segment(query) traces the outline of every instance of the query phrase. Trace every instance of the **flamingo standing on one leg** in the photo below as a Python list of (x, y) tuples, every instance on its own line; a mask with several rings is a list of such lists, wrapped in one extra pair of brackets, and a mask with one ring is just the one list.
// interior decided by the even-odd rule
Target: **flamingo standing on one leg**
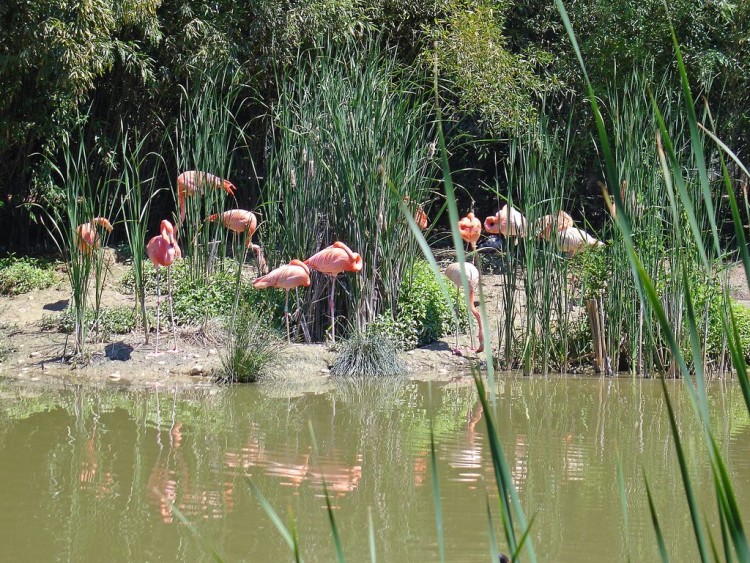
[(476, 252), (476, 244), (481, 234), (482, 225), (479, 219), (475, 217), (474, 213), (470, 212), (467, 216), (458, 221), (458, 225), (460, 236), (464, 241), (469, 243), (472, 252)]
[(160, 230), (160, 235), (156, 236), (149, 240), (146, 247), (146, 252), (156, 271), (157, 283), (157, 328), (156, 349), (153, 355), (159, 355), (158, 349), (160, 325), (160, 303), (161, 297), (160, 292), (159, 273), (159, 267), (163, 266), (167, 268), (168, 281), (168, 290), (170, 309), (170, 314), (173, 328), (174, 344), (174, 351), (177, 351), (177, 344), (176, 329), (174, 321), (171, 275), (171, 266), (179, 249), (174, 237), (174, 229), (171, 223), (167, 220), (162, 220)]
[[(483, 328), (481, 316), (474, 303), (475, 293), (479, 283), (479, 271), (473, 264), (466, 262), (464, 270), (469, 284), (469, 295), (470, 309), (477, 321), (478, 325), (478, 337), (479, 345), (474, 352), (479, 353), (483, 351), (484, 347), (484, 341)], [(449, 265), (444, 272), (447, 277), (456, 285), (459, 291), (462, 286), (460, 270), (461, 264), (456, 262)], [(460, 351), (457, 344), (454, 354), (461, 355)], [(456, 326), (456, 342), (458, 339), (458, 326)], [(471, 338), (471, 345), (473, 348), (473, 338)]]
[(363, 264), (361, 256), (357, 253), (353, 252), (348, 246), (341, 242), (337, 241), (328, 247), (320, 251), (303, 262), (312, 269), (318, 271), (331, 277), (331, 287), (329, 297), (329, 308), (332, 322), (331, 329), (332, 342), (335, 342), (335, 324), (334, 295), (335, 285), (338, 274), (345, 272), (357, 272), (361, 271)]
[(76, 239), (79, 250), (85, 254), (90, 254), (100, 247), (100, 238), (99, 234), (96, 230), (97, 225), (102, 227), (111, 233), (113, 228), (109, 220), (103, 217), (95, 217), (89, 222), (78, 225), (76, 229)]
[[(251, 248), (255, 252), (258, 267), (258, 271), (262, 274), (268, 274), (267, 265), (262, 250), (260, 246), (252, 243), (252, 238), (257, 228), (257, 219), (254, 213), (246, 210), (238, 209), (234, 209), (225, 212), (221, 215), (223, 225), (228, 229), (234, 232), (242, 234), (246, 234), (246, 250)], [(219, 214), (213, 214), (209, 216), (208, 221), (216, 221), (220, 216)]]
[(230, 181), (206, 172), (194, 171), (187, 171), (180, 174), (177, 179), (178, 195), (178, 200), (180, 216), (180, 224), (184, 221), (186, 214), (186, 206), (185, 197), (204, 192), (205, 187), (211, 187), (224, 190), (231, 195), (234, 196), (236, 188)]
[(257, 289), (261, 289), (272, 287), (284, 289), (286, 293), (285, 298), (285, 307), (284, 311), (288, 341), (290, 344), (289, 317), (288, 303), (289, 297), (289, 290), (300, 286), (307, 287), (311, 284), (309, 275), (311, 270), (304, 262), (295, 259), (288, 264), (275, 269), (264, 276), (255, 280), (252, 285)]

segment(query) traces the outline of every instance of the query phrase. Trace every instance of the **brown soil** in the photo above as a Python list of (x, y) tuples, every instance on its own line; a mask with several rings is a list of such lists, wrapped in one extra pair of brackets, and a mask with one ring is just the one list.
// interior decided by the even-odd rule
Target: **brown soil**
[[(86, 365), (77, 366), (63, 360), (64, 352), (72, 350), (66, 334), (41, 331), (42, 317), (58, 314), (67, 306), (70, 297), (66, 279), (61, 272), (56, 284), (49, 288), (17, 296), (0, 296), (0, 349), (10, 350), (0, 364), (0, 379), (38, 382), (48, 385), (82, 384), (144, 387), (167, 386), (211, 386), (220, 371), (222, 342), (206, 335), (196, 329), (182, 329), (178, 335), (178, 352), (165, 352), (158, 357), (153, 356), (155, 334), (146, 345), (142, 332), (115, 336), (110, 341), (89, 344)], [(274, 381), (284, 381), (287, 390), (290, 385), (306, 392), (322, 391), (331, 385), (329, 368), (334, 358), (334, 352), (326, 344), (293, 344), (285, 347), (274, 371)], [(413, 379), (448, 380), (468, 379), (467, 368), (474, 354), (463, 357), (452, 354), (455, 336), (450, 336), (428, 346), (402, 353)], [(491, 325), (499, 314), (500, 293), (503, 289), (502, 276), (493, 273), (492, 264), (485, 261), (486, 267), (482, 277), (482, 284)], [(124, 264), (114, 263), (111, 267), (103, 297), (103, 307), (132, 306), (134, 297), (119, 292), (116, 284), (128, 268)], [(736, 264), (729, 270), (729, 283), (732, 296), (750, 306), (750, 293), (741, 264)], [(161, 350), (171, 350), (171, 334), (162, 333)], [(469, 345), (469, 335), (461, 334), (458, 345), (466, 352)], [(485, 332), (494, 333), (494, 327)]]
[[(82, 384), (143, 387), (212, 385), (220, 371), (222, 342), (196, 329), (178, 330), (178, 352), (172, 352), (172, 334), (162, 331), (159, 356), (153, 356), (155, 336), (152, 332), (148, 345), (142, 332), (114, 336), (108, 341), (88, 343), (85, 361), (74, 364), (64, 359), (72, 351), (72, 339), (68, 335), (42, 330), (43, 318), (61, 313), (68, 305), (71, 293), (62, 269), (55, 285), (18, 296), (0, 296), (0, 352), (6, 351), (5, 357), (0, 363), (0, 379), (36, 382), (48, 385)], [(334, 351), (327, 344), (293, 344), (285, 347), (274, 371), (274, 381), (286, 380), (285, 390), (291, 385), (311, 391), (321, 390), (331, 385), (329, 368), (334, 358)], [(465, 377), (469, 359), (452, 354), (455, 338), (451, 337), (422, 348), (402, 353), (411, 377), (418, 379), (450, 380)], [(129, 267), (123, 264), (111, 263), (101, 304), (105, 308), (133, 306), (133, 296), (120, 293), (117, 284)], [(500, 287), (498, 276), (486, 275), (483, 281), (489, 298), (493, 288)], [(469, 346), (469, 335), (459, 335), (459, 344), (465, 352)], [(147, 306), (156, 307), (153, 297)], [(491, 297), (490, 304), (499, 302)]]

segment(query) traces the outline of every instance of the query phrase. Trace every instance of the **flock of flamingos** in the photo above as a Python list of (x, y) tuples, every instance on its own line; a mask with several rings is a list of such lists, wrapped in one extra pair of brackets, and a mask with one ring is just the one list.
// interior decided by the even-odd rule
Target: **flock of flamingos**
[[(290, 341), (288, 300), (290, 289), (310, 286), (310, 269), (315, 270), (330, 277), (329, 309), (331, 317), (331, 339), (335, 342), (334, 292), (337, 276), (344, 272), (358, 272), (363, 269), (362, 257), (342, 242), (337, 241), (305, 260), (293, 259), (287, 264), (268, 272), (261, 247), (252, 243), (252, 237), (257, 227), (257, 218), (251, 211), (234, 209), (209, 216), (207, 221), (216, 221), (220, 216), (224, 226), (231, 231), (246, 235), (246, 248), (255, 251), (261, 276), (252, 283), (257, 290), (271, 287), (285, 289), (285, 316), (288, 342)], [(514, 208), (504, 205), (495, 215), (485, 218), (484, 229), (487, 233), (502, 235), (506, 240), (524, 238), (530, 235), (550, 241), (554, 229), (559, 250), (572, 255), (586, 246), (600, 246), (605, 244), (575, 226), (572, 217), (562, 210), (556, 215), (544, 215), (529, 228), (525, 217)], [(147, 255), (156, 269), (157, 279), (157, 330), (155, 354), (158, 354), (160, 303), (159, 267), (167, 267), (170, 314), (173, 327), (175, 352), (177, 345), (172, 299), (171, 264), (182, 256), (173, 225), (166, 219), (161, 221), (160, 234), (150, 239), (146, 247)], [(234, 196), (236, 188), (231, 182), (209, 173), (196, 171), (186, 171), (177, 177), (180, 225), (186, 217), (186, 197), (202, 193), (205, 187), (221, 189)], [(100, 246), (100, 239), (96, 227), (101, 227), (110, 232), (114, 229), (107, 218), (98, 217), (76, 227), (77, 248), (88, 255)], [(474, 303), (476, 290), (479, 282), (479, 271), (472, 263), (466, 262), (463, 267), (469, 283), (469, 300), (471, 311), (478, 324), (478, 347), (473, 349), (473, 336), (470, 351), (480, 353), (485, 348), (481, 316)], [(457, 223), (461, 237), (474, 253), (482, 231), (482, 223), (472, 212)], [(454, 262), (445, 269), (444, 274), (460, 289), (461, 285), (460, 263)], [(428, 219), (420, 204), (415, 212), (415, 221), (422, 230), (428, 227)], [(454, 353), (460, 355), (461, 351), (456, 347)]]

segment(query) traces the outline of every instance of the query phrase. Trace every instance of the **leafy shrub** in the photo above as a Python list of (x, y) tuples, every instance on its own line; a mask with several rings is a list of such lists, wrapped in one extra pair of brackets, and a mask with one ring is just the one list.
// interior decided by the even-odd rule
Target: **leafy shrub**
[[(133, 309), (129, 307), (119, 307), (115, 308), (102, 308), (99, 313), (99, 333), (105, 340), (114, 334), (128, 334), (135, 328), (136, 320)], [(44, 316), (41, 321), (41, 330), (46, 331), (54, 331), (69, 334), (73, 333), (75, 322), (75, 317), (72, 309), (67, 309), (60, 314)], [(89, 326), (91, 331), (94, 327), (95, 313), (90, 308), (85, 315), (85, 321)], [(153, 319), (149, 321), (151, 327), (154, 323)]]
[[(396, 320), (389, 315), (382, 315), (373, 323), (378, 332), (397, 342), (406, 349), (428, 344), (451, 332), (454, 328), (453, 311), (455, 304), (455, 295), (454, 286), (447, 278), (443, 277), (451, 295), (451, 302), (447, 303), (438, 283), (428, 263), (420, 260), (415, 262), (411, 275), (405, 277), (400, 293)], [(462, 297), (459, 301), (459, 316), (462, 328), (466, 329), (467, 321), (465, 301)]]
[(227, 348), (221, 353), (222, 371), (221, 381), (232, 383), (251, 383), (256, 382), (267, 374), (270, 367), (278, 357), (283, 345), (283, 341), (271, 326), (263, 312), (255, 308), (245, 306), (239, 308), (233, 323), (231, 318), (227, 323)]
[(16, 295), (25, 293), (35, 289), (45, 289), (54, 283), (56, 279), (52, 263), (29, 257), (17, 257), (11, 255), (5, 258), (0, 259), (0, 294)]
[(397, 345), (391, 339), (374, 328), (370, 327), (366, 332), (355, 331), (349, 338), (343, 341), (337, 346), (338, 352), (331, 369), (332, 376), (340, 377), (379, 377), (399, 375), (405, 373), (406, 368), (398, 357)]
[(575, 272), (578, 280), (583, 289), (583, 296), (585, 300), (591, 299), (597, 296), (601, 291), (606, 289), (608, 281), (611, 279), (612, 271), (612, 259), (606, 247), (596, 247), (592, 246), (584, 249), (576, 254), (571, 258), (570, 271)]
[[(208, 283), (191, 277), (185, 260), (175, 263), (172, 268), (172, 283), (175, 320), (177, 325), (196, 325), (207, 319), (228, 315), (231, 311), (234, 305), (237, 276), (237, 262), (226, 261), (224, 270), (217, 270), (211, 274)], [(252, 306), (277, 302), (283, 299), (283, 293), (270, 291), (263, 292), (256, 290), (245, 283), (241, 289), (240, 302)], [(156, 273), (152, 264), (148, 261), (144, 266), (145, 287), (147, 294), (156, 295)], [(134, 288), (132, 267), (119, 279), (119, 288), (124, 293), (132, 295)], [(161, 267), (160, 282), (162, 295), (167, 296), (168, 287), (166, 271)], [(162, 305), (162, 315), (169, 315), (166, 300)]]

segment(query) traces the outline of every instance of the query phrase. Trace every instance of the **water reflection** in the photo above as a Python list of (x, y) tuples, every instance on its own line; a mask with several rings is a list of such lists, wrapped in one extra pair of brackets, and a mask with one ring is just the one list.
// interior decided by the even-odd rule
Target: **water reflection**
[[(386, 383), (340, 384), (327, 394), (269, 397), (256, 387), (172, 392), (110, 392), (80, 389), (55, 391), (0, 385), (0, 483), (5, 508), (0, 513), (0, 541), (5, 559), (98, 559), (103, 541), (110, 559), (137, 560), (206, 558), (203, 550), (178, 522), (174, 506), (196, 526), (205, 540), (229, 560), (287, 558), (286, 548), (243, 481), (252, 479), (284, 519), (293, 514), (303, 550), (309, 559), (329, 559), (332, 552), (323, 492), (325, 482), (349, 560), (368, 560), (367, 519), (372, 512), (379, 557), (385, 560), (433, 560), (437, 557), (430, 463), (430, 427), (434, 432), (446, 533), (447, 560), (476, 562), (489, 552), (485, 500), (496, 511), (497, 495), (483, 411), (474, 389), (460, 382), (432, 386), (401, 381)], [(643, 484), (643, 472), (648, 473), (672, 558), (693, 558), (690, 525), (676, 471), (674, 451), (658, 382), (600, 379), (509, 379), (504, 380), (492, 411), (513, 479), (528, 517), (534, 515), (533, 537), (540, 561), (591, 561), (657, 558)], [(741, 507), (750, 506), (750, 425), (738, 388), (719, 383), (710, 387), (709, 405), (717, 438), (728, 463)], [(714, 502), (699, 429), (692, 420), (692, 408), (678, 382), (669, 386), (702, 509), (711, 514)], [(622, 465), (629, 515), (627, 522), (621, 512), (616, 473), (618, 461)]]

